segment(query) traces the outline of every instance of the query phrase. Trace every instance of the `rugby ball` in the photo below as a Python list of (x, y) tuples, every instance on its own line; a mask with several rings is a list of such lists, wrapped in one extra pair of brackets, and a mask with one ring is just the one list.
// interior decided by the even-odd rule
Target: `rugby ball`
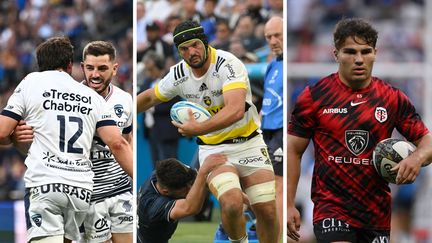
[(211, 116), (209, 112), (203, 107), (199, 104), (187, 101), (179, 101), (172, 106), (170, 112), (171, 119), (177, 122), (182, 124), (188, 120), (189, 118), (188, 110), (191, 109), (194, 117), (197, 122), (202, 122), (209, 119)]
[(412, 144), (404, 140), (400, 139), (393, 138), (389, 138), (383, 140), (378, 143), (373, 152), (373, 163), (377, 172), (381, 176), (387, 181), (395, 184), (396, 182), (397, 171), (390, 171), (396, 165), (402, 160), (407, 157), (415, 151), (416, 147)]

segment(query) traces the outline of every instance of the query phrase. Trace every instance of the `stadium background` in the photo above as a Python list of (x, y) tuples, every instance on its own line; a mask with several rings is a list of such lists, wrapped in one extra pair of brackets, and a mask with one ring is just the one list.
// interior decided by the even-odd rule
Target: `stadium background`
[[(28, 73), (36, 70), (35, 50), (36, 46), (47, 38), (60, 35), (69, 37), (75, 49), (73, 76), (76, 80), (83, 80), (80, 64), (82, 57), (82, 49), (89, 41), (96, 40), (112, 41), (117, 49), (117, 60), (120, 66), (117, 79), (112, 82), (132, 94), (133, 64), (132, 58), (133, 54), (133, 0), (127, 0), (5, 0), (0, 2), (0, 110), (5, 106), (8, 98), (22, 78)], [(10, 147), (0, 146), (0, 243), (20, 243), (25, 242), (25, 226), (23, 197), (24, 191), (24, 184), (22, 179), (25, 169), (22, 156), (14, 149)]]
[[(406, 92), (422, 115), (428, 127), (432, 127), (431, 91), (432, 53), (432, 28), (430, 18), (432, 11), (431, 1), (412, 0), (287, 0), (285, 14), (287, 26), (287, 43), (288, 112), (296, 97), (306, 84), (314, 83), (321, 77), (335, 71), (337, 67), (331, 56), (332, 44), (332, 32), (335, 22), (343, 16), (352, 17), (364, 17), (370, 20), (379, 32), (377, 60), (373, 74), (389, 81)], [(0, 108), (3, 108), (15, 85), (29, 72), (33, 70), (35, 65), (33, 57), (35, 46), (45, 38), (58, 34), (67, 35), (73, 40), (77, 54), (74, 75), (78, 80), (82, 79), (79, 69), (80, 52), (83, 45), (89, 40), (98, 39), (113, 40), (121, 56), (119, 62), (122, 67), (117, 83), (124, 89), (132, 92), (132, 4), (132, 0), (10, 0), (0, 2)], [(392, 232), (393, 242), (427, 242), (431, 242), (432, 212), (429, 208), (432, 200), (431, 166), (422, 169), (421, 176), (414, 185), (392, 188), (393, 194), (396, 198), (393, 217), (395, 224)], [(23, 159), (15, 150), (7, 147), (0, 147), (0, 242), (23, 242), (24, 230), (14, 234), (14, 224), (20, 225), (24, 222), (21, 202), (23, 191), (22, 176), (24, 172)], [(138, 153), (138, 186), (150, 173), (151, 163), (148, 151), (148, 142), (143, 137), (140, 122), (142, 118), (138, 117), (137, 149)], [(217, 219), (213, 219), (214, 224), (200, 223), (205, 229), (194, 224), (188, 228), (190, 222), (181, 224), (173, 242), (202, 242), (198, 237), (203, 230), (214, 232)], [(306, 216), (310, 205), (309, 197), (311, 154), (304, 155), (302, 183), (297, 194)], [(258, 98), (260, 94), (259, 86), (265, 65), (265, 51), (261, 50), (245, 58), (261, 61), (254, 67), (252, 63), (248, 68), (257, 86), (254, 90)], [(194, 141), (180, 139), (179, 159), (190, 165), (194, 159)], [(246, 1), (220, 0), (217, 9), (226, 6), (236, 12), (225, 12), (234, 17)], [(305, 238), (303, 242), (312, 242), (306, 237), (312, 234), (310, 226), (306, 222), (311, 220), (306, 217), (306, 221), (302, 226), (302, 234)], [(150, 10), (151, 5), (167, 6), (168, 1), (145, 1)], [(275, 1), (260, 1), (263, 9), (270, 10)], [(197, 9), (202, 11), (204, 1), (197, 1)], [(169, 4), (175, 6), (182, 1), (171, 0)], [(153, 16), (163, 16), (163, 12), (154, 11)], [(414, 238), (428, 238), (423, 241)], [(138, 78), (138, 84), (143, 80)]]

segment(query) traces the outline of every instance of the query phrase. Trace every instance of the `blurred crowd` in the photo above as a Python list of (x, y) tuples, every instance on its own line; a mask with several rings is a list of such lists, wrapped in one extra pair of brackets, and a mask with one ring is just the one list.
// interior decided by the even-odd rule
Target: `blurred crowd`
[(287, 51), (289, 61), (298, 62), (333, 62), (333, 58), (329, 54), (332, 50), (332, 34), (335, 23), (343, 17), (361, 17), (371, 21), (379, 33), (379, 40), (377, 46), (379, 50), (378, 61), (387, 62), (420, 62), (424, 60), (423, 34), (425, 27), (425, 5), (423, 0), (363, 0), (359, 1), (349, 0), (288, 0), (286, 13), (288, 26)]
[[(119, 66), (117, 78), (112, 82), (132, 94), (133, 40), (133, 0), (9, 0), (0, 2), (0, 110), (6, 105), (7, 100), (17, 84), (30, 72), (36, 71), (37, 66), (34, 52), (37, 45), (52, 36), (68, 36), (75, 48), (73, 75), (77, 81), (84, 79), (80, 66), (82, 55), (82, 49), (89, 41), (96, 40), (112, 41), (117, 49), (117, 59)], [(22, 179), (25, 169), (22, 156), (13, 147), (0, 147), (0, 200), (10, 200), (21, 199), (24, 191)]]
[[(137, 83), (139, 92), (153, 86), (157, 82), (169, 71), (169, 67), (180, 61), (173, 39), (172, 33), (177, 25), (186, 20), (194, 20), (200, 23), (203, 27), (210, 45), (215, 48), (231, 52), (246, 64), (263, 64), (262, 74), (256, 77), (250, 75), (252, 90), (256, 98), (257, 107), (259, 110), (262, 91), (263, 79), (266, 63), (273, 58), (264, 37), (264, 26), (269, 17), (277, 15), (283, 17), (283, 0), (170, 0), (148, 1), (137, 0), (137, 23), (136, 27), (137, 55)], [(144, 118), (144, 134), (149, 140), (151, 146), (153, 162), (168, 157), (175, 157), (180, 136), (171, 122), (169, 115), (170, 106), (178, 100), (174, 99), (169, 102), (161, 104), (147, 111)]]

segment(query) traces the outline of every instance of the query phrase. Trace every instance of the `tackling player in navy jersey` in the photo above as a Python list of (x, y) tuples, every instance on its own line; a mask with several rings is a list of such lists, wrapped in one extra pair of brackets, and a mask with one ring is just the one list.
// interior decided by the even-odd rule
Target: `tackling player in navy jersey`
[(167, 243), (176, 230), (179, 219), (197, 214), (200, 211), (204, 201), (207, 189), (206, 184), (206, 178), (211, 171), (226, 162), (226, 156), (222, 154), (214, 154), (208, 156), (205, 162), (198, 172), (177, 160), (172, 158), (159, 161), (156, 165), (156, 169), (148, 180), (141, 186), (138, 197), (138, 207), (137, 211), (138, 217), (138, 243)]
[(313, 216), (314, 232), (318, 242), (389, 242), (390, 233), (391, 199), (390, 189), (387, 182), (377, 174), (372, 163), (372, 152), (379, 141), (391, 137), (394, 128), (407, 139), (417, 145), (417, 150), (392, 169), (397, 172), (396, 184), (411, 183), (416, 179), (421, 167), (427, 165), (432, 158), (432, 139), (430, 133), (406, 95), (382, 80), (371, 75), (377, 51), (376, 46), (378, 33), (370, 24), (361, 19), (344, 19), (338, 23), (334, 32), (334, 57), (339, 66), (338, 71), (320, 80), (317, 84), (306, 88), (298, 98), (289, 123), (287, 143), (287, 214), (288, 236), (295, 240), (299, 240), (300, 216), (294, 205), (297, 186), (300, 174), (300, 158), (312, 138), (315, 151), (315, 162), (312, 181), (312, 200), (314, 204), (314, 212)]
[(127, 173), (132, 177), (132, 151), (130, 145), (120, 134), (113, 118), (115, 114), (106, 105), (105, 101), (93, 90), (75, 81), (70, 75), (72, 68), (73, 47), (68, 39), (63, 37), (55, 37), (47, 40), (37, 47), (36, 52), (39, 71), (28, 74), (17, 87), (0, 116), (0, 144), (6, 144), (11, 142), (9, 136), (22, 118), (34, 131), (34, 138), (25, 161), (27, 168), (24, 178), (26, 186), (25, 204), (26, 208), (27, 238), (29, 242), (50, 243), (70, 242), (79, 238), (78, 226), (82, 223), (87, 212), (93, 188), (93, 179), (92, 164), (89, 159), (91, 144), (93, 137), (96, 133), (100, 136), (102, 141), (107, 144), (116, 159)]

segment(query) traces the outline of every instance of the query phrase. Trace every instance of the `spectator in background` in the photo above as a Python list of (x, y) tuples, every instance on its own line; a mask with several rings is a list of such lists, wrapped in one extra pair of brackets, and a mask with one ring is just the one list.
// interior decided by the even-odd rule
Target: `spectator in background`
[(174, 57), (174, 52), (173, 47), (162, 39), (161, 34), (162, 34), (161, 29), (161, 23), (154, 21), (147, 23), (146, 27), (148, 44), (148, 46), (142, 52), (138, 52), (137, 59), (140, 60), (144, 57), (148, 51), (154, 51), (157, 55), (162, 56), (166, 59), (166, 67), (172, 66), (175, 62)]
[(243, 62), (246, 63), (255, 63), (258, 61), (258, 57), (252, 52), (248, 52), (245, 48), (241, 40), (237, 38), (234, 38), (230, 40), (229, 51)]
[(144, 50), (147, 46), (147, 42), (146, 27), (148, 20), (145, 15), (146, 11), (145, 10), (145, 5), (143, 0), (139, 0), (137, 1), (136, 12), (137, 21), (136, 24), (136, 39), (135, 39), (137, 47), (137, 51), (140, 52)]
[(218, 20), (221, 19), (215, 12), (215, 8), (217, 4), (218, 0), (205, 0), (204, 3), (204, 18), (201, 22), (202, 27), (203, 26), (205, 34), (208, 36), (208, 41), (211, 42), (216, 38), (216, 25)]
[(257, 23), (255, 19), (249, 15), (242, 15), (238, 20), (235, 30), (235, 36), (240, 39), (245, 49), (249, 52), (253, 52), (257, 49), (264, 46), (265, 42), (262, 37), (257, 37), (255, 34), (255, 30), (257, 27)]
[[(179, 140), (181, 136), (178, 132), (176, 127), (171, 122), (170, 113), (170, 109), (172, 105), (180, 100), (178, 97), (164, 103), (162, 103), (146, 111), (144, 118), (144, 136), (148, 138), (149, 140), (151, 152), (154, 168), (156, 168), (156, 162), (168, 158), (177, 158), (177, 151)], [(143, 58), (145, 78), (142, 90), (153, 88), (166, 73), (165, 68), (165, 63), (162, 57), (153, 52), (148, 52)]]
[(162, 39), (169, 44), (173, 46), (172, 48), (174, 49), (173, 36), (172, 33), (177, 25), (181, 23), (182, 21), (182, 20), (179, 15), (175, 14), (173, 14), (169, 16), (165, 22), (166, 32), (163, 36)]
[(231, 34), (232, 33), (227, 20), (223, 19), (221, 19), (217, 21), (216, 26), (216, 34), (215, 38), (211, 44), (213, 46), (217, 49), (221, 49), (226, 51), (230, 50), (229, 49)]
[(279, 234), (281, 236), (283, 216), (283, 84), (283, 75), (283, 19), (280, 17), (272, 17), (265, 25), (265, 37), (270, 48), (274, 59), (268, 64), (264, 80), (264, 92), (261, 112), (262, 120), (261, 128), (263, 132), (264, 141), (267, 143), (269, 155), (272, 161), (273, 167), (275, 173), (276, 191), (276, 206), (279, 222)]
[(197, 0), (181, 0), (181, 5), (182, 7), (180, 13), (182, 20), (193, 20), (199, 23), (204, 19), (204, 17), (201, 13), (197, 11), (196, 4)]

